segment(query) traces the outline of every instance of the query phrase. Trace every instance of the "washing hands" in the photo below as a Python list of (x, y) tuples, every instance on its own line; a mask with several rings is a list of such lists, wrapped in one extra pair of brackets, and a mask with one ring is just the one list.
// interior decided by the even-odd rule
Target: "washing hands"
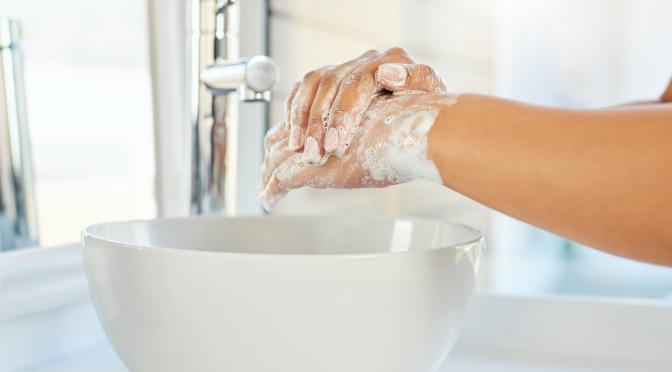
[(456, 100), (435, 70), (426, 65), (417, 64), (404, 49), (393, 48), (382, 53), (370, 51), (355, 59), (337, 66), (328, 66), (307, 73), (301, 82), (295, 84), (286, 103), (286, 118), (269, 130), (265, 138), (265, 159), (262, 169), (262, 180), (265, 186), (260, 196), (263, 207), (269, 210), (277, 200), (291, 190), (305, 186), (317, 188), (345, 188), (384, 187), (419, 179), (441, 182), (441, 178), (427, 151), (427, 136), (441, 108), (453, 104)]

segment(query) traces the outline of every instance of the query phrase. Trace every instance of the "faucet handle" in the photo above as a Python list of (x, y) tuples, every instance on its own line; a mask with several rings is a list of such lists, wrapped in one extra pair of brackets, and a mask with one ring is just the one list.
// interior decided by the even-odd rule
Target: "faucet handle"
[(248, 61), (245, 76), (246, 88), (255, 92), (263, 92), (271, 90), (279, 80), (279, 69), (277, 63), (267, 56), (255, 56)]
[(275, 85), (279, 78), (279, 69), (277, 63), (267, 56), (256, 56), (248, 60), (242, 60), (234, 62), (223, 62), (207, 67), (200, 75), (201, 80), (214, 94), (230, 92), (234, 90), (238, 90), (243, 101), (270, 101), (270, 91)]

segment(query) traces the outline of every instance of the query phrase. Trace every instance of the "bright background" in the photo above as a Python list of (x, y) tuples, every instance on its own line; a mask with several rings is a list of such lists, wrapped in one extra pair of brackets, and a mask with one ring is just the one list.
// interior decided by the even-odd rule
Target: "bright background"
[(44, 246), (79, 241), (79, 231), (88, 224), (112, 220), (150, 217), (154, 216), (152, 118), (146, 7), (144, 1), (128, 0), (102, 1), (75, 0), (39, 1), (5, 0), (0, 3), (0, 13), (20, 20), (23, 24), (24, 38), (23, 43), (29, 124), (33, 151), (40, 240)]
[[(389, 0), (384, 2), (372, 0), (271, 0), (270, 53), (281, 65), (282, 79), (271, 105), (271, 121), (279, 120), (290, 85), (308, 70), (350, 59), (371, 48), (406, 47), (419, 61), (435, 66), (456, 90), (493, 94), (544, 104), (572, 107), (597, 107), (658, 96), (672, 73), (672, 21), (672, 2), (661, 0)], [(144, 1), (122, 0), (107, 2), (79, 0), (40, 1), (3, 0), (0, 13), (18, 18), (24, 23), (27, 97), (36, 169), (37, 196), (41, 241), (46, 245), (76, 241), (82, 226), (101, 221), (151, 217), (155, 215), (153, 141), (146, 5)], [(501, 215), (440, 186), (419, 182), (380, 190), (334, 191), (302, 190), (291, 193), (276, 209), (275, 214), (412, 214), (462, 222), (479, 227), (487, 233), (489, 249), (481, 275), (483, 288), (506, 293), (557, 293), (672, 298), (672, 269), (632, 262), (587, 249)]]

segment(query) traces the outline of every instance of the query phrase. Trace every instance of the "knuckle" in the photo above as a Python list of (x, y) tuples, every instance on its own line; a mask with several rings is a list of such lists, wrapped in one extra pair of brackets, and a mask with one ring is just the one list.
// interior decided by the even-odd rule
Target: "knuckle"
[(424, 82), (428, 84), (436, 84), (441, 80), (437, 72), (431, 66), (420, 64), (415, 66), (414, 70), (415, 74), (414, 78), (419, 81)]
[(338, 127), (342, 125), (343, 124), (347, 123), (350, 118), (350, 112), (339, 107), (333, 109), (331, 115), (331, 120), (332, 124), (334, 127)]
[(365, 81), (369, 76), (369, 73), (363, 69), (358, 69), (354, 71), (347, 75), (343, 82), (345, 84), (348, 86), (358, 85)]
[(378, 50), (374, 49), (369, 49), (361, 56), (367, 58), (378, 56), (380, 54)]
[(306, 105), (302, 104), (298, 105), (300, 106), (294, 107), (293, 108), (291, 113), (292, 123), (290, 124), (300, 124), (298, 125), (302, 124), (298, 122), (303, 120), (309, 113), (308, 109), (307, 109)]
[(417, 65), (416, 70), (418, 77), (423, 79), (427, 79), (435, 77), (435, 73), (433, 69), (429, 66), (428, 65), (420, 64), (421, 65)]
[(317, 134), (322, 127), (323, 127), (322, 122), (322, 115), (317, 113), (314, 113), (310, 115), (308, 122), (308, 134)]
[(398, 56), (404, 57), (410, 59), (410, 55), (406, 49), (399, 47), (393, 47), (389, 49), (388, 49), (385, 54), (387, 55)]
[(320, 82), (319, 89), (328, 89), (337, 85), (340, 81), (340, 79), (336, 74), (332, 73), (329, 73), (322, 77), (322, 78)]
[(386, 52), (386, 54), (405, 54), (406, 52), (406, 50), (404, 48), (400, 47), (391, 47), (393, 48), (389, 48)]
[(320, 78), (322, 74), (319, 70), (313, 70), (306, 73), (303, 78), (303, 82), (310, 82), (316, 80)]

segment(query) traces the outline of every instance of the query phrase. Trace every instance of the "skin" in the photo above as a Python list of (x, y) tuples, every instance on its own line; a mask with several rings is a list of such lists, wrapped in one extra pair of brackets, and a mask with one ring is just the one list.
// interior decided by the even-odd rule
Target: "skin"
[[(289, 98), (287, 107), (289, 124), (288, 148), (303, 153), (303, 158), (306, 163), (313, 164), (320, 163), (324, 155), (335, 154), (342, 156), (349, 145), (361, 117), (376, 94), (382, 92), (383, 88), (376, 79), (376, 73), (381, 65), (391, 63), (410, 64), (414, 62), (408, 53), (400, 48), (392, 48), (382, 53), (374, 50), (368, 51), (361, 56), (338, 66), (329, 66), (307, 73)], [(427, 67), (416, 71), (435, 75), (431, 82), (422, 85), (434, 92), (446, 92), (446, 87), (432, 68)], [(397, 89), (414, 89), (407, 86), (398, 86)]]
[[(307, 186), (317, 188), (346, 188), (385, 187), (403, 182), (411, 177), (400, 174), (398, 178), (382, 179), (375, 179), (363, 165), (366, 161), (366, 150), (372, 151), (370, 156), (375, 159), (382, 159), (390, 145), (399, 150), (398, 141), (394, 143), (388, 140), (391, 132), (397, 130), (404, 123), (403, 119), (414, 114), (420, 106), (427, 110), (433, 110), (437, 114), (444, 104), (454, 103), (454, 97), (439, 93), (426, 93), (422, 94), (386, 94), (375, 97), (363, 117), (358, 135), (353, 138), (348, 150), (342, 156), (330, 156), (320, 165), (314, 165), (303, 161), (303, 154), (288, 147), (287, 126), (282, 122), (269, 131), (266, 146), (266, 158), (262, 168), (262, 179), (265, 185), (260, 198), (265, 208), (269, 209), (276, 200), (292, 189)], [(416, 143), (420, 139), (411, 135), (404, 138)], [(386, 121), (385, 117), (394, 119)]]
[[(367, 103), (365, 111), (380, 111), (393, 104), (399, 112), (409, 112), (421, 106), (434, 105), (439, 113), (428, 135), (427, 155), (437, 167), (444, 185), (501, 212), (565, 237), (610, 253), (643, 261), (672, 266), (672, 167), (669, 162), (672, 157), (672, 80), (659, 100), (597, 110), (574, 110), (536, 106), (482, 95), (461, 94), (456, 104), (442, 103), (436, 96), (446, 94), (445, 84), (429, 66), (412, 64), (409, 54), (396, 49), (383, 60), (402, 63), (405, 71), (402, 82), (385, 79), (391, 69), (378, 66), (373, 70), (372, 60), (362, 57), (355, 63), (366, 67), (367, 79), (373, 79), (377, 88), (356, 89), (353, 83), (339, 83), (337, 97), (330, 106), (317, 94), (292, 97), (288, 110), (291, 116), (293, 102), (312, 101), (316, 116), (325, 110), (350, 113), (363, 109), (349, 100)], [(331, 157), (321, 166), (308, 161), (292, 179), (279, 181), (273, 174), (278, 168), (303, 156), (302, 148), (288, 147), (289, 125), (281, 123), (267, 135), (267, 155), (263, 175), (266, 186), (264, 198), (269, 200), (294, 188), (309, 186), (344, 188), (388, 186), (362, 182), (366, 174), (349, 174), (348, 178), (338, 178), (342, 171), (361, 161), (344, 142), (345, 150)], [(350, 115), (348, 128), (354, 128), (353, 147), (363, 140), (386, 143), (385, 132), (374, 129), (382, 126), (364, 114), (360, 131)], [(401, 106), (397, 91), (410, 90), (426, 92), (416, 94)], [(320, 155), (325, 154), (324, 137), (314, 137), (321, 148)], [(331, 183), (319, 179), (329, 172), (336, 174)], [(335, 125), (346, 125), (341, 120)]]
[(463, 95), (456, 105), (442, 110), (429, 134), (429, 150), (446, 186), (506, 214), (579, 242), (618, 255), (648, 262), (672, 266), (672, 209), (668, 207), (672, 200), (672, 147), (668, 141), (672, 136), (672, 104), (636, 106), (605, 110), (570, 110), (533, 106), (481, 95)]

